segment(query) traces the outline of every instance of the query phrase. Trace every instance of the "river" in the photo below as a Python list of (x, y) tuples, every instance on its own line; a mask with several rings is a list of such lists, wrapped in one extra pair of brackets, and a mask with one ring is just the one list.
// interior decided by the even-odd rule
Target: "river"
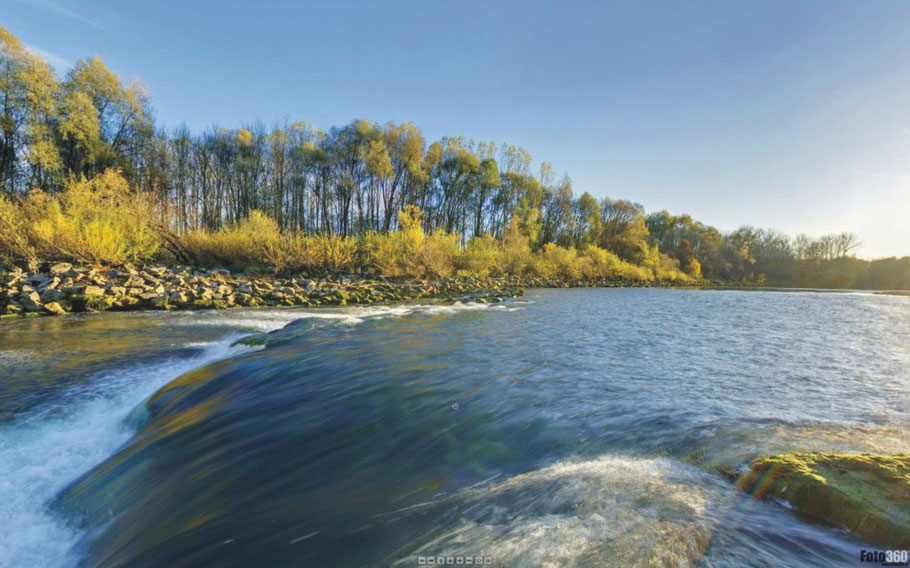
[[(441, 555), (484, 560), (495, 566), (856, 566), (861, 548), (873, 548), (836, 529), (806, 523), (782, 503), (754, 500), (734, 487), (732, 477), (758, 455), (791, 450), (910, 452), (910, 298), (867, 294), (636, 289), (530, 290), (525, 297), (500, 304), (436, 305), (102, 314), (0, 322), (0, 519), (0, 566), (418, 566)], [(264, 346), (235, 345), (237, 338), (268, 331)]]

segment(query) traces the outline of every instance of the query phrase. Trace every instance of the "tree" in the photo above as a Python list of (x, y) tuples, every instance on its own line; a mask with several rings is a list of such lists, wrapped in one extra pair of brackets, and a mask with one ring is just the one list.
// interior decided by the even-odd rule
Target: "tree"
[(60, 180), (61, 162), (59, 152), (54, 140), (53, 124), (57, 114), (57, 100), (59, 84), (51, 68), (37, 56), (27, 52), (23, 44), (7, 30), (0, 26), (0, 121), (0, 189), (10, 193), (20, 191), (31, 186), (44, 187), (56, 187)]

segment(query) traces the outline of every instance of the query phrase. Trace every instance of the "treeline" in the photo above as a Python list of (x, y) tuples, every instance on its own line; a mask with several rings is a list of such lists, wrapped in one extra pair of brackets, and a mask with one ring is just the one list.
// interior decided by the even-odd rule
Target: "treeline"
[[(0, 88), (4, 100), (0, 120), (0, 185), (8, 203), (22, 209), (35, 191), (59, 199), (68, 189), (118, 170), (139, 202), (151, 200), (154, 230), (166, 253), (178, 256), (193, 254), (191, 243), (234, 231), (260, 212), (273, 221), (285, 244), (323, 235), (358, 241), (400, 231), (400, 213), (418, 211), (424, 235), (448, 235), (461, 253), (485, 239), (501, 242), (510, 229), (519, 231), (533, 254), (556, 250), (577, 256), (599, 249), (660, 278), (675, 274), (735, 282), (828, 286), (909, 287), (910, 259), (868, 262), (852, 257), (858, 243), (853, 235), (792, 239), (772, 231), (744, 228), (726, 235), (687, 216), (673, 216), (665, 212), (648, 215), (640, 205), (626, 200), (596, 199), (588, 193), (575, 195), (569, 177), (558, 177), (547, 162), (533, 168), (530, 154), (519, 146), (477, 142), (459, 136), (428, 142), (413, 124), (377, 124), (362, 120), (324, 131), (304, 122), (287, 122), (268, 128), (258, 123), (237, 129), (217, 127), (196, 134), (183, 127), (168, 132), (156, 127), (147, 94), (137, 81), (124, 82), (97, 58), (80, 61), (62, 78), (4, 29), (0, 28)], [(41, 238), (33, 235), (31, 250), (42, 250)]]

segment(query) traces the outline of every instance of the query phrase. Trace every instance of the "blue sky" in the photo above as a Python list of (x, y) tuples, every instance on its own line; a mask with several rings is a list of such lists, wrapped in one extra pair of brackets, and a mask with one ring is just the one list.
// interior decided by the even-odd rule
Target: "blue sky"
[(634, 199), (652, 210), (686, 212), (725, 231), (747, 224), (816, 235), (850, 229), (864, 240), (863, 256), (910, 255), (910, 2), (839, 1), (609, 2), (334, 2), (2, 0), (0, 22), (62, 71), (80, 58), (97, 54), (122, 77), (138, 77), (149, 89), (160, 123), (170, 127), (184, 122), (194, 130), (216, 125), (240, 126), (251, 121), (305, 120), (325, 128), (359, 118), (415, 122), (430, 140), (452, 134), (518, 144), (572, 177), (577, 192)]

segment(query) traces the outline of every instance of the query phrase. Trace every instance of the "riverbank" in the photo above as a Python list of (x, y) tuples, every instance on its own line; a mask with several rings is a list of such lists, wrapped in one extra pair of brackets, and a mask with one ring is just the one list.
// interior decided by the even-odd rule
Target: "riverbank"
[(234, 307), (343, 305), (354, 304), (368, 305), (430, 298), (467, 302), (493, 302), (523, 294), (521, 287), (502, 279), (478, 278), (424, 279), (387, 279), (345, 274), (335, 275), (300, 274), (283, 277), (253, 276), (231, 272), (226, 269), (194, 269), (189, 267), (139, 266), (127, 265), (116, 267), (78, 266), (62, 262), (43, 265), (34, 273), (15, 269), (0, 276), (0, 316), (61, 315), (72, 312), (192, 309), (224, 309)]
[(390, 278), (356, 274), (301, 273), (279, 276), (246, 275), (221, 268), (206, 269), (183, 266), (123, 266), (75, 265), (65, 262), (41, 264), (36, 270), (27, 271), (17, 268), (0, 273), (0, 317), (59, 315), (75, 312), (150, 310), (222, 309), (235, 307), (369, 305), (428, 299), (467, 302), (498, 302), (505, 298), (521, 296), (525, 288), (612, 287), (648, 287), (681, 286), (683, 283), (644, 281), (621, 279), (579, 280), (552, 279), (537, 277), (513, 277)]

